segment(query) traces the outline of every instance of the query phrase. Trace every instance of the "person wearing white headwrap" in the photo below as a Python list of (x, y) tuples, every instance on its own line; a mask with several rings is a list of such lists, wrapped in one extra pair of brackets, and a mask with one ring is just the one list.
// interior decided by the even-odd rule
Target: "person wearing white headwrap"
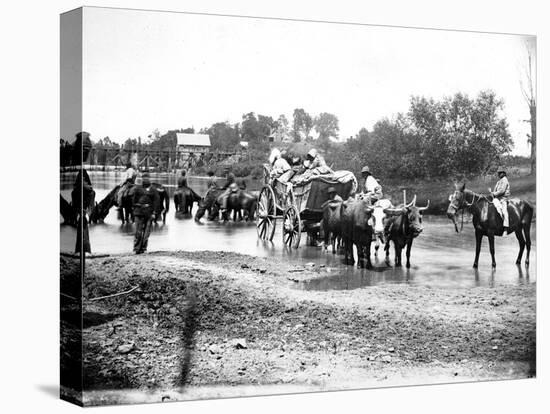
[(270, 174), (272, 179), (277, 179), (281, 182), (286, 182), (290, 178), (288, 172), (292, 170), (288, 162), (281, 156), (281, 152), (276, 148), (274, 148), (271, 153), (269, 157), (269, 161), (272, 167)]

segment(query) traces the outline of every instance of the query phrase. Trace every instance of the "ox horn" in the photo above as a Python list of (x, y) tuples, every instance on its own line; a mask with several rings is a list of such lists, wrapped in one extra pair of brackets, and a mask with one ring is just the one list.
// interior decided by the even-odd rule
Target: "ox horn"
[(415, 205), (416, 203), (416, 194), (415, 194), (411, 202), (410, 203), (405, 205), (405, 208), (408, 208)]
[(419, 207), (418, 210), (421, 211), (425, 211), (427, 208), (428, 210), (428, 208), (430, 204), (430, 200), (428, 200), (427, 203), (428, 204), (424, 207)]
[(390, 216), (400, 215), (407, 211), (406, 210), (405, 208), (387, 208), (382, 211), (387, 215)]

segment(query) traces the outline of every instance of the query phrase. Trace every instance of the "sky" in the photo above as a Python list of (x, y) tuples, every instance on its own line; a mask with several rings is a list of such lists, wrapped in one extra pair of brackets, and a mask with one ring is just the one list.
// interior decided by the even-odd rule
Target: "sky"
[(278, 118), (283, 113), (291, 121), (294, 108), (303, 108), (313, 116), (326, 111), (339, 117), (341, 139), (354, 136), (363, 126), (370, 130), (377, 120), (407, 111), (412, 94), (438, 99), (461, 92), (474, 98), (481, 90), (492, 89), (505, 101), (505, 113), (514, 142), (513, 154), (527, 155), (528, 109), (521, 92), (520, 80), (524, 75), (527, 59), (526, 44), (534, 45), (534, 38), (527, 36), (295, 21), (94, 8), (85, 8), (83, 22), (83, 129), (91, 133), (93, 141), (108, 136), (117, 143), (140, 136), (144, 139), (156, 129), (162, 133), (170, 129), (193, 127), (197, 130), (217, 122), (240, 122), (244, 113), (253, 112)]

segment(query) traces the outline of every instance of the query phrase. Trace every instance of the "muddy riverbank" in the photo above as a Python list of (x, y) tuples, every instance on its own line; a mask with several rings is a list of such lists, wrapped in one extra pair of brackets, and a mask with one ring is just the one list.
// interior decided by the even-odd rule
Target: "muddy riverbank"
[[(92, 404), (183, 399), (400, 385), (405, 384), (522, 378), (535, 376), (536, 283), (448, 289), (401, 284), (391, 284), (351, 290), (310, 291), (297, 288), (300, 284), (323, 277), (325, 269), (318, 265), (298, 265), (286, 261), (225, 252), (155, 252), (140, 256), (125, 254), (88, 260), (84, 288), (84, 354), (86, 401)], [(130, 291), (120, 296), (101, 298), (115, 293)]]

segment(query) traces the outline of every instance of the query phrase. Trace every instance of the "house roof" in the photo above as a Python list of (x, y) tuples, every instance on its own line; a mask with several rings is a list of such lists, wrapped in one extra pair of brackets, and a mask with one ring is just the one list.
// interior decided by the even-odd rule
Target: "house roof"
[(188, 146), (202, 146), (209, 147), (211, 146), (210, 139), (209, 135), (205, 134), (200, 134), (180, 133), (176, 133), (177, 139), (177, 146), (183, 145)]

